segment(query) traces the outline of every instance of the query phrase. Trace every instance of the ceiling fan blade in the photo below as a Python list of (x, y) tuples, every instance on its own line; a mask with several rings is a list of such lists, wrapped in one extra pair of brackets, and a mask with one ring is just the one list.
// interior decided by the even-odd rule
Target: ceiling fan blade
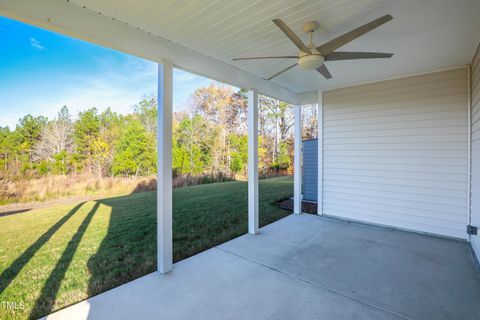
[(393, 19), (392, 15), (385, 15), (362, 26), (357, 28), (334, 39), (316, 48), (325, 56), (338, 48), (346, 44), (363, 35), (376, 28)]
[(307, 53), (311, 53), (310, 49), (307, 47), (295, 33), (280, 19), (274, 19), (273, 21), (286, 35), (297, 47), (300, 50)]
[(387, 53), (367, 52), (331, 52), (325, 56), (325, 61), (349, 60), (360, 59), (386, 58), (389, 58), (393, 56), (393, 53)]
[(319, 73), (327, 79), (331, 79), (332, 77), (332, 76), (329, 71), (325, 65), (326, 64), (322, 64), (322, 66), (320, 66), (320, 67), (316, 69)]
[(293, 58), (298, 59), (298, 56), (272, 56), (268, 57), (251, 57), (241, 58), (237, 58), (231, 59), (234, 61), (248, 60), (263, 59), (288, 59)]
[(275, 74), (266, 79), (266, 80), (270, 80), (287, 71), (298, 65), (298, 63), (295, 63), (295, 64), (284, 69), (279, 72), (278, 72)]

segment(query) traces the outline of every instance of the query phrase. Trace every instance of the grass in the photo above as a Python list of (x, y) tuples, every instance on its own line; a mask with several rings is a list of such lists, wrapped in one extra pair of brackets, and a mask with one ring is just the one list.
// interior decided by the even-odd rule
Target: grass
[[(24, 305), (23, 309), (11, 310), (0, 304), (0, 319), (37, 318), (74, 303), (110, 289), (154, 271), (156, 264), (156, 194), (152, 192), (143, 192), (129, 195), (44, 209), (39, 209), (19, 214), (0, 217), (1, 232), (0, 237), (0, 302), (13, 302)], [(247, 182), (234, 181), (174, 189), (173, 196), (174, 203), (173, 212), (174, 261), (178, 261), (238, 236), (247, 232)], [(275, 202), (293, 194), (293, 180), (288, 177), (260, 180), (260, 222), (262, 226), (288, 215), (288, 211), (277, 209)]]

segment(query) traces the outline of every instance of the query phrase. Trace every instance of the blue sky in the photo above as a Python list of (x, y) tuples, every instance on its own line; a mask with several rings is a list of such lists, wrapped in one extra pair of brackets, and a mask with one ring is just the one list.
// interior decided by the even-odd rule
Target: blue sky
[[(61, 107), (66, 104), (75, 116), (80, 110), (95, 106), (100, 110), (110, 107), (117, 112), (126, 113), (132, 111), (132, 106), (146, 96), (155, 95), (157, 83), (157, 67), (156, 63), (68, 37), (5, 18), (0, 17), (0, 126), (8, 126), (13, 130), (19, 118), (27, 114), (42, 115), (54, 118)], [(191, 94), (197, 87), (209, 85), (212, 80), (176, 69), (174, 70), (173, 99), (174, 110), (178, 111), (183, 109)]]

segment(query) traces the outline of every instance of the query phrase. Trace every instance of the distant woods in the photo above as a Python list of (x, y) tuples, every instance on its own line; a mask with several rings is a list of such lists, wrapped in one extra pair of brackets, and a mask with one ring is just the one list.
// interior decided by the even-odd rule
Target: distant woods
[[(156, 141), (157, 121), (157, 103), (155, 98), (145, 98), (134, 106), (132, 113), (124, 115), (116, 113), (109, 108), (101, 112), (94, 108), (87, 109), (73, 116), (65, 105), (54, 119), (38, 116), (27, 115), (20, 119), (15, 130), (0, 126), (0, 178), (11, 180), (36, 178), (47, 175), (69, 175), (76, 174), (112, 177), (150, 176), (156, 173), (157, 145)], [(199, 88), (191, 95), (186, 111), (173, 113), (173, 164), (174, 176), (192, 176), (209, 175), (233, 179), (239, 176), (245, 176), (248, 156), (247, 117), (247, 107), (245, 91), (237, 92), (226, 86), (211, 85)], [(259, 163), (261, 172), (266, 174), (280, 171), (287, 172), (291, 171), (293, 148), (293, 112), (287, 103), (261, 96), (259, 103)], [(316, 108), (308, 105), (304, 110), (304, 137), (310, 138), (316, 135)]]

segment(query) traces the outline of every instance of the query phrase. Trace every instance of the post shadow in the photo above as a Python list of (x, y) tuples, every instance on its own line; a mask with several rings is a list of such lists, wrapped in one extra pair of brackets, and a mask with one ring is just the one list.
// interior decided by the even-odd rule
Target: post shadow
[(30, 208), (25, 208), (27, 209), (21, 209), (13, 210), (2, 212), (0, 212), (0, 217), (2, 217), (17, 214), (27, 212), (31, 210)]
[(57, 293), (60, 288), (61, 283), (65, 276), (66, 272), (81, 241), (83, 236), (91, 221), (100, 204), (98, 201), (93, 207), (84, 219), (74, 235), (69, 242), (63, 253), (46, 281), (39, 296), (35, 302), (34, 306), (31, 311), (29, 318), (34, 319), (40, 316), (49, 314), (53, 309)]
[(133, 193), (128, 195), (97, 200), (100, 204), (109, 206), (111, 210), (107, 234), (102, 241), (96, 253), (89, 258), (87, 266), (91, 275), (88, 286), (88, 296), (93, 296), (126, 283), (156, 270), (156, 197), (152, 196), (150, 191), (149, 192)]
[(6, 269), (0, 274), (0, 294), (4, 291), (20, 272), (23, 268), (30, 260), (41, 247), (47, 242), (81, 207), (85, 203), (83, 202), (78, 204), (43, 234), (26, 250)]

